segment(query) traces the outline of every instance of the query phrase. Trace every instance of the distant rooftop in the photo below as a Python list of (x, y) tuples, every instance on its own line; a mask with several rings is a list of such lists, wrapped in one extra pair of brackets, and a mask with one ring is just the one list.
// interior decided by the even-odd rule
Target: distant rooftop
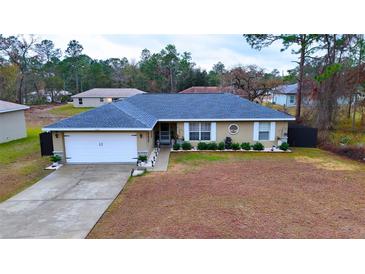
[(2, 113), (14, 111), (29, 109), (29, 107), (27, 106), (14, 103), (0, 100), (0, 113)]
[(184, 94), (187, 93), (233, 93), (234, 89), (233, 87), (225, 87), (207, 86), (194, 86), (179, 92)]
[(295, 84), (283, 85), (277, 87), (274, 91), (274, 93), (289, 94), (296, 94), (297, 92), (297, 90), (298, 86), (296, 82)]
[(133, 96), (137, 94), (141, 94), (146, 92), (133, 88), (95, 88), (79, 93), (71, 97), (76, 98), (85, 97), (89, 98), (98, 97), (106, 97), (121, 98)]

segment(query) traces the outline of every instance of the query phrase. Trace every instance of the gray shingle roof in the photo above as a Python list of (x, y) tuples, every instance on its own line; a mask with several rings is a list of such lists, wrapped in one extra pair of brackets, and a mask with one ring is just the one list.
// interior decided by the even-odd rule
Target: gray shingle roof
[(29, 109), (29, 107), (27, 106), (14, 103), (0, 100), (0, 113), (2, 113), (14, 111)]
[(96, 97), (97, 98), (102, 97), (123, 98), (133, 96), (137, 94), (142, 94), (146, 92), (133, 88), (95, 88), (79, 93), (71, 97), (76, 98), (92, 98)]
[(222, 94), (149, 94), (148, 93), (138, 95), (97, 108), (50, 125), (45, 128), (130, 128), (152, 128), (158, 120), (168, 120), (215, 119), (219, 120), (223, 119), (230, 120), (258, 120), (262, 119), (281, 120), (292, 120), (293, 117), (284, 113), (271, 109), (249, 101), (238, 96), (226, 93)]
[(293, 84), (287, 85), (282, 85), (278, 87), (274, 90), (274, 93), (289, 94), (296, 94), (297, 92), (298, 87), (297, 83)]

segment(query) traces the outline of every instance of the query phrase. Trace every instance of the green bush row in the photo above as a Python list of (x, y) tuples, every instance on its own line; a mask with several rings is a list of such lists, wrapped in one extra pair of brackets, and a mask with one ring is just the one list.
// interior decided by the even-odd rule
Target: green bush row
[[(251, 149), (259, 151), (264, 150), (264, 146), (262, 143), (258, 142), (252, 145), (251, 144), (247, 142), (243, 142), (242, 144), (236, 143), (232, 143), (231, 145), (231, 149), (235, 150), (239, 150), (241, 148), (244, 150), (251, 150)], [(199, 150), (224, 150), (225, 148), (225, 143), (223, 142), (218, 143), (214, 142), (204, 143), (206, 142), (199, 142), (197, 146), (198, 151)], [(174, 151), (175, 150), (180, 150), (181, 147), (184, 150), (191, 150), (192, 146), (190, 142), (188, 142), (184, 141), (181, 145), (179, 143), (175, 143), (173, 146)], [(280, 149), (284, 151), (288, 150), (289, 146), (287, 143), (282, 143), (279, 147)]]

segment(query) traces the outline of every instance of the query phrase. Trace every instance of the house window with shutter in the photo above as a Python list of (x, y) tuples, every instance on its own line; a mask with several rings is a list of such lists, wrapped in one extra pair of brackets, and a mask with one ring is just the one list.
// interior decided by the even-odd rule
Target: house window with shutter
[(260, 141), (270, 140), (270, 129), (271, 127), (270, 122), (260, 122), (259, 125), (259, 132), (258, 136)]
[(194, 141), (204, 140), (207, 141), (211, 140), (211, 123), (209, 122), (190, 122), (189, 125), (189, 140)]

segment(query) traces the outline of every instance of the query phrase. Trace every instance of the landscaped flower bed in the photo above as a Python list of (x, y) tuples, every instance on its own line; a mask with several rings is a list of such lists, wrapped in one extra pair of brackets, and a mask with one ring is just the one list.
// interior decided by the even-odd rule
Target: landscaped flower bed
[(235, 143), (228, 143), (222, 142), (218, 143), (212, 142), (207, 143), (203, 142), (199, 142), (195, 148), (190, 142), (186, 142), (186, 141), (181, 144), (175, 143), (172, 148), (172, 152), (197, 152), (201, 151), (216, 152), (225, 152), (229, 151), (246, 152), (291, 152), (287, 143), (283, 143), (278, 147), (274, 146), (270, 148), (265, 148), (262, 143), (258, 142), (252, 144), (245, 142), (241, 144)]

